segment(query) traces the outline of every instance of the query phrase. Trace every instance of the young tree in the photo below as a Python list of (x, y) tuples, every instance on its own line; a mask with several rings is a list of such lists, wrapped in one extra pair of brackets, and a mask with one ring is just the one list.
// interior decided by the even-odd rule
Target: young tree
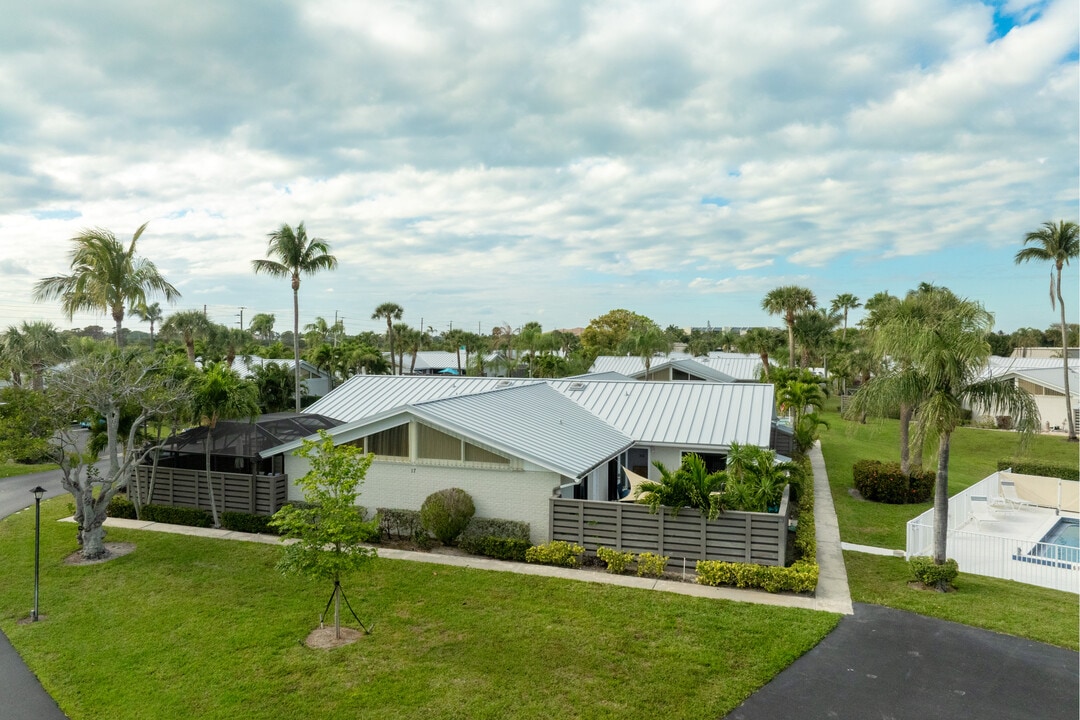
[(299, 324), (298, 294), (301, 274), (312, 275), (321, 270), (331, 270), (337, 267), (337, 259), (329, 253), (329, 244), (321, 238), (308, 238), (304, 224), (300, 222), (295, 230), (285, 223), (276, 232), (270, 233), (267, 254), (272, 259), (258, 259), (251, 261), (256, 274), (263, 272), (274, 277), (290, 277), (293, 296), (294, 319), (292, 339), (294, 355), (295, 401), (295, 412), (301, 411)]
[[(137, 446), (138, 433), (148, 419), (156, 415), (175, 416), (187, 401), (187, 391), (137, 353), (123, 350), (114, 350), (108, 353), (79, 358), (62, 371), (50, 376), (47, 394), (53, 405), (58, 425), (56, 438), (62, 485), (75, 498), (75, 516), (83, 558), (92, 559), (105, 556), (103, 525), (109, 500), (126, 488), (133, 469), (160, 446), (151, 445)], [(94, 464), (95, 458), (80, 451), (69, 421), (87, 413), (104, 418), (107, 437), (106, 452), (108, 465), (101, 473)], [(139, 410), (125, 437), (120, 437), (120, 418), (125, 406), (134, 406)]]
[[(340, 608), (343, 595), (341, 581), (344, 575), (360, 569), (376, 557), (376, 550), (360, 545), (374, 537), (377, 532), (377, 519), (365, 521), (357, 505), (359, 488), (374, 457), (353, 446), (346, 445), (336, 446), (328, 433), (320, 431), (318, 441), (304, 440), (302, 446), (294, 455), (308, 459), (311, 470), (295, 482), (303, 489), (306, 506), (286, 505), (274, 515), (271, 524), (279, 529), (283, 538), (298, 540), (293, 544), (284, 546), (278, 568), (284, 573), (298, 573), (333, 581), (334, 623), (336, 639), (341, 637)], [(360, 623), (367, 634), (371, 630)]]
[(1068, 441), (1077, 441), (1078, 437), (1071, 405), (1068, 350), (1068, 329), (1061, 287), (1061, 281), (1063, 266), (1080, 253), (1080, 230), (1077, 223), (1060, 221), (1056, 225), (1051, 222), (1045, 222), (1040, 230), (1028, 233), (1023, 240), (1025, 245), (1032, 244), (1016, 253), (1015, 260), (1017, 264), (1029, 261), (1040, 261), (1053, 263), (1057, 275), (1052, 273), (1050, 281), (1050, 298), (1052, 310), (1056, 304), (1060, 307), (1060, 324), (1063, 364), (1063, 384), (1068, 426)]
[(34, 300), (60, 299), (62, 309), (70, 320), (76, 312), (111, 312), (115, 325), (115, 339), (118, 348), (123, 346), (122, 323), (126, 307), (144, 305), (150, 293), (160, 293), (171, 303), (180, 297), (179, 291), (162, 277), (153, 263), (135, 255), (137, 242), (147, 226), (146, 222), (135, 232), (127, 251), (111, 231), (99, 228), (85, 230), (71, 241), (76, 245), (70, 254), (71, 274), (44, 278), (35, 285)]

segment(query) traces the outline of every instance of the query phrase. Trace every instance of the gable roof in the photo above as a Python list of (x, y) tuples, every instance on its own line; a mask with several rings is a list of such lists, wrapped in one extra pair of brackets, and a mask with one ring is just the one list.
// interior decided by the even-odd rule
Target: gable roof
[(356, 375), (310, 406), (307, 411), (344, 419), (348, 422), (367, 417), (398, 407), (437, 399), (477, 393), (524, 384), (534, 384), (542, 381), (490, 377), (444, 376)]
[[(695, 357), (686, 353), (673, 352), (665, 356), (659, 354), (650, 365), (651, 371), (673, 366), (698, 377), (717, 382), (747, 381), (752, 382), (758, 381), (762, 364), (759, 356), (739, 353), (712, 353), (708, 356)], [(601, 356), (596, 358), (590, 369), (591, 374), (614, 372), (630, 377), (645, 377), (644, 360), (639, 356)]]
[[(1064, 395), (1064, 380), (1063, 367), (1055, 368), (1017, 369), (1008, 372), (1001, 376), (1005, 378), (1013, 377), (1025, 380), (1032, 383)], [(1075, 398), (1080, 392), (1080, 373), (1073, 365), (1069, 370), (1070, 394)]]

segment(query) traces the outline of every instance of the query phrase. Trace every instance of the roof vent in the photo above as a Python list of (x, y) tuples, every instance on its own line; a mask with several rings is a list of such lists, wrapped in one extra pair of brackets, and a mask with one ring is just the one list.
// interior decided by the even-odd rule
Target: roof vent
[(584, 389), (585, 385), (584, 383), (575, 381), (570, 384), (568, 388), (569, 391), (580, 391)]
[(504, 379), (496, 383), (495, 387), (499, 388), (506, 387), (513, 385), (512, 381)]

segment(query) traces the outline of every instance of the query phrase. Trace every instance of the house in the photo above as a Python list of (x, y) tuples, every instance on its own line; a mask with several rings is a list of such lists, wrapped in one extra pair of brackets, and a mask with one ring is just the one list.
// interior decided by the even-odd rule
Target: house
[(590, 374), (613, 372), (639, 380), (674, 381), (740, 382), (759, 382), (762, 365), (759, 355), (715, 352), (708, 356), (696, 357), (683, 353), (673, 353), (658, 355), (650, 362), (649, 370), (646, 376), (644, 360), (639, 356), (598, 356), (590, 369)]
[[(1045, 430), (1063, 429), (1067, 427), (1067, 415), (1064, 391), (1064, 372), (1062, 359), (1045, 357), (1005, 357), (992, 356), (982, 374), (986, 378), (1008, 379), (1031, 394), (1038, 408)], [(1076, 425), (1080, 427), (1080, 362), (1069, 359), (1069, 377), (1071, 404)], [(991, 417), (998, 414), (992, 412), (987, 414)]]
[[(321, 397), (327, 394), (331, 388), (331, 379), (329, 374), (305, 360), (300, 359), (300, 373), (306, 395), (317, 397)], [(292, 374), (295, 367), (295, 360), (291, 358), (285, 359), (268, 359), (253, 355), (237, 355), (231, 367), (243, 378), (252, 378), (255, 368), (274, 363), (286, 369)]]
[[(476, 361), (475, 354), (468, 353), (464, 350), (457, 352), (431, 350), (417, 352), (414, 363), (412, 352), (406, 352), (403, 361), (406, 374), (427, 375), (464, 375), (469, 365), (473, 365)], [(506, 375), (502, 354), (497, 352), (489, 352), (484, 355), (485, 376)], [(389, 362), (389, 353), (383, 353)]]
[[(457, 486), (472, 494), (479, 516), (529, 521), (534, 543), (547, 540), (550, 497), (616, 501), (629, 490), (622, 467), (659, 480), (654, 460), (676, 468), (686, 452), (698, 452), (713, 469), (721, 469), (732, 442), (769, 447), (775, 418), (773, 386), (754, 383), (686, 383), (578, 379), (554, 380), (421, 376), (356, 376), (310, 407), (310, 411), (344, 421), (328, 431), (338, 443), (354, 444), (376, 454), (360, 498), (367, 508), (384, 507), (418, 509), (430, 492)], [(264, 450), (262, 457), (283, 455), (283, 468), (288, 477), (300, 477), (310, 469), (306, 459), (293, 456), (298, 440)], [(290, 484), (289, 499), (301, 499), (300, 490)]]

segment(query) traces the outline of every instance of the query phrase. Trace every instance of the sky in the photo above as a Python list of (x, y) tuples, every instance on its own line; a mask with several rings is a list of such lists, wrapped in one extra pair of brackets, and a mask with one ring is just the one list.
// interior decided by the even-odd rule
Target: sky
[[(581, 326), (612, 308), (628, 308), (667, 326), (780, 325), (760, 308), (769, 289), (790, 283), (809, 287), (823, 305), (839, 294), (902, 293), (929, 281), (986, 304), (1002, 330), (1055, 323), (1047, 292), (1049, 265), (1014, 265), (1025, 235), (1047, 221), (1078, 220), (1080, 196), (1080, 13), (1077, 2), (883, 0), (652, 2), (373, 2), (314, 0), (265, 2), (4, 0), (0, 30), (0, 329), (25, 320), (51, 320), (61, 327), (112, 324), (107, 315), (64, 316), (57, 303), (31, 300), (35, 281), (69, 271), (70, 239), (86, 228), (107, 227), (123, 240), (149, 221), (137, 247), (183, 294), (166, 312), (205, 307), (212, 320), (231, 325), (260, 311), (275, 314), (279, 331), (292, 325), (289, 281), (253, 275), (250, 261), (266, 256), (267, 235), (286, 223), (328, 241), (340, 267), (301, 281), (301, 324), (337, 315), (351, 334), (386, 326), (369, 316), (379, 303), (396, 301), (413, 327), (481, 329), (539, 321), (545, 330)], [(1074, 263), (1064, 284), (1070, 322), (1077, 319), (1078, 271)]]

